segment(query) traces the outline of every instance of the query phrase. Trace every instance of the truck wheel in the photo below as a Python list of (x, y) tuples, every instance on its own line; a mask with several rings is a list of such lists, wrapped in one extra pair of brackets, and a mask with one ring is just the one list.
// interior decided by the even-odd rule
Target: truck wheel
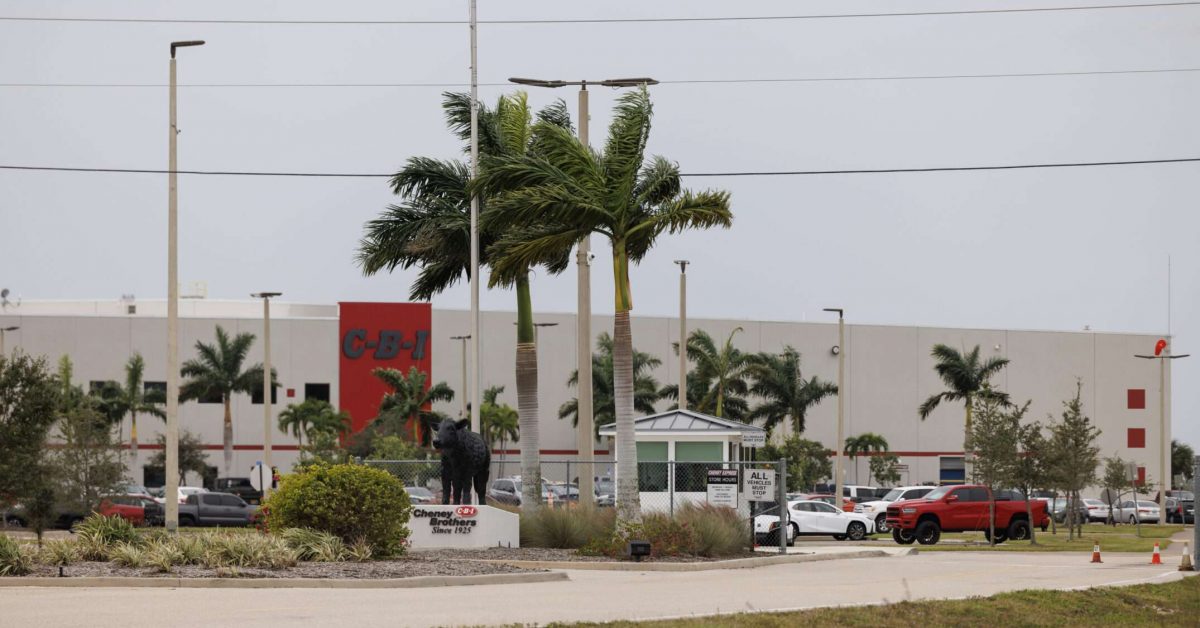
[(916, 541), (916, 537), (911, 531), (907, 531), (900, 528), (893, 528), (892, 531), (893, 538), (896, 543), (903, 545), (911, 545)]
[(847, 529), (847, 535), (851, 541), (859, 541), (866, 537), (866, 528), (864, 524), (860, 522), (851, 522)]
[(787, 547), (794, 547), (796, 539), (799, 535), (799, 530), (798, 525), (792, 523), (790, 526), (792, 533), (791, 538), (787, 540)]
[(933, 545), (937, 543), (940, 538), (941, 531), (939, 525), (933, 521), (924, 521), (919, 524), (916, 529), (915, 535), (918, 543), (922, 545)]
[[(1008, 536), (1005, 530), (997, 530), (995, 537), (995, 544), (1000, 544), (1007, 540)], [(984, 530), (985, 539), (991, 542), (992, 538), (990, 529), (988, 530)]]
[(881, 514), (877, 516), (875, 521), (877, 533), (887, 533), (889, 529), (886, 522), (886, 514)]
[(184, 527), (189, 527), (195, 525), (194, 519), (190, 516), (180, 516), (178, 522), (179, 526)]
[(1011, 522), (1007, 530), (1007, 534), (1008, 538), (1017, 541), (1029, 540), (1030, 536), (1030, 526), (1027, 520), (1022, 519), (1018, 519)]

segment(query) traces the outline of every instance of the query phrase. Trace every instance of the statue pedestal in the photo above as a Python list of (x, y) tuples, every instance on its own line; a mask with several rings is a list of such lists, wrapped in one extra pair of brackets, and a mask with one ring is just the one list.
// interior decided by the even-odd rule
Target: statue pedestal
[(414, 505), (409, 522), (411, 533), (409, 538), (410, 546), (415, 549), (457, 548), (519, 547), (519, 518), (517, 514), (489, 506), (461, 505)]

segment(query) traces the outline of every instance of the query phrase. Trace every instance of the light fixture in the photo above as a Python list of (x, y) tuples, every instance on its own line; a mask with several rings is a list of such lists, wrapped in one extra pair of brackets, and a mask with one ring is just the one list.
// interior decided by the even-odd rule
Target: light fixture
[(830, 350), (831, 354), (835, 356), (840, 354), (840, 348), (838, 345), (834, 345)]

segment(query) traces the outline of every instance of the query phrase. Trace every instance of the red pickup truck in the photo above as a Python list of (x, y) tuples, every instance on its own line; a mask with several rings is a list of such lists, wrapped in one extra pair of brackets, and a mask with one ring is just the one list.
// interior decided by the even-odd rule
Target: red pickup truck
[[(894, 541), (901, 544), (911, 544), (915, 541), (923, 545), (937, 544), (942, 532), (984, 531), (990, 537), (989, 514), (990, 491), (987, 487), (975, 485), (940, 486), (920, 499), (899, 501), (888, 505), (886, 517), (888, 527), (892, 528)], [(1030, 519), (1023, 499), (999, 499), (995, 503), (996, 543), (1009, 539), (1022, 540), (1030, 537)], [(1045, 530), (1050, 525), (1045, 502), (1037, 500), (1030, 503), (1033, 525)]]

